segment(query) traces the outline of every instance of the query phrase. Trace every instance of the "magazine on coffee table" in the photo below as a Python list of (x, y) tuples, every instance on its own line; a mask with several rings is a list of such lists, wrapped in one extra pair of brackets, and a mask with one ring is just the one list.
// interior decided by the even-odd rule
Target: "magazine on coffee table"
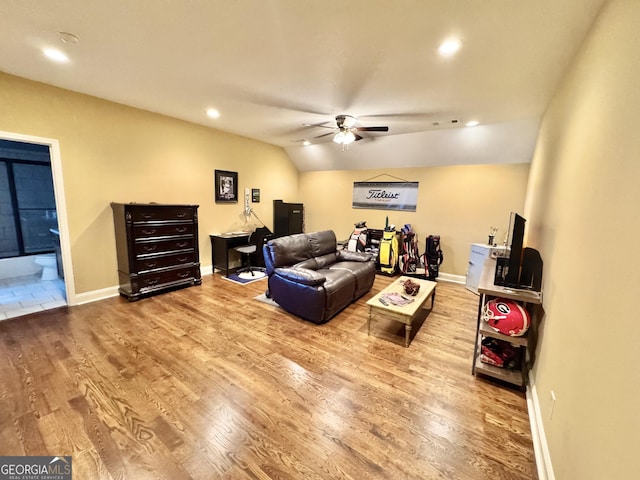
[(415, 301), (414, 299), (405, 296), (399, 293), (385, 293), (380, 297), (389, 304), (392, 304), (397, 306), (401, 306), (409, 304)]

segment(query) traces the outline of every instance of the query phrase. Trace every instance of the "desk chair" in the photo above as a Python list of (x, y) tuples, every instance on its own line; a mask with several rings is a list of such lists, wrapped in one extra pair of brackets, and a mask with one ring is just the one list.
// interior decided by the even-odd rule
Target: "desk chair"
[[(242, 255), (242, 261), (243, 267), (237, 270), (238, 276), (245, 279), (258, 278), (265, 276), (264, 267), (252, 265), (251, 258), (256, 257), (257, 263), (260, 265), (264, 265), (264, 261), (262, 255), (262, 246), (269, 238), (273, 236), (272, 232), (266, 227), (259, 227), (250, 235), (248, 244), (233, 248)], [(240, 275), (244, 272), (244, 276)]]

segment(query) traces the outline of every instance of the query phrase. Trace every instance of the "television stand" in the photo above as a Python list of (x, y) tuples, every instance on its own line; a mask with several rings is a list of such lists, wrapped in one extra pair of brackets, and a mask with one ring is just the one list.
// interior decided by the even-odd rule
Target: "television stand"
[(531, 287), (506, 287), (508, 286), (502, 287), (497, 286), (493, 286), (497, 288), (502, 288), (502, 291), (506, 294), (512, 294), (528, 296), (535, 296), (541, 299), (542, 293), (535, 290)]
[[(489, 258), (485, 262), (478, 287), (478, 292), (480, 296), (478, 309), (476, 335), (472, 369), (474, 375), (482, 374), (522, 388), (526, 384), (528, 373), (535, 359), (535, 351), (537, 339), (538, 321), (541, 314), (542, 296), (541, 292), (525, 289), (500, 286), (494, 285), (496, 262), (495, 258)], [(513, 300), (521, 304), (528, 311), (531, 318), (531, 324), (526, 334), (519, 337), (505, 335), (497, 332), (487, 325), (482, 319), (483, 308), (488, 301), (495, 298), (503, 298)], [(484, 338), (492, 338), (508, 342), (518, 349), (521, 369), (516, 370), (498, 367), (481, 362), (481, 343)]]

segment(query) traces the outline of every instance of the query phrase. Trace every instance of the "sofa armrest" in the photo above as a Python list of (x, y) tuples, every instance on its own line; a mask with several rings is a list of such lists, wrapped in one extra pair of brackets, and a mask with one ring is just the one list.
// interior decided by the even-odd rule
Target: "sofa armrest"
[(321, 285), (325, 282), (326, 278), (325, 276), (313, 270), (301, 268), (275, 268), (274, 274), (293, 282), (311, 286), (316, 286)]
[(338, 261), (353, 261), (366, 262), (372, 260), (372, 256), (370, 253), (349, 251), (350, 250), (338, 250)]

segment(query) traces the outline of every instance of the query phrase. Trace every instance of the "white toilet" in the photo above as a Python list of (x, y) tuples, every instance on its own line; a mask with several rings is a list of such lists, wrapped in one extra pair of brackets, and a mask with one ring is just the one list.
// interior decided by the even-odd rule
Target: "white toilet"
[(55, 253), (47, 254), (37, 255), (35, 259), (35, 263), (43, 267), (41, 278), (41, 280), (54, 280), (58, 278), (57, 265)]

